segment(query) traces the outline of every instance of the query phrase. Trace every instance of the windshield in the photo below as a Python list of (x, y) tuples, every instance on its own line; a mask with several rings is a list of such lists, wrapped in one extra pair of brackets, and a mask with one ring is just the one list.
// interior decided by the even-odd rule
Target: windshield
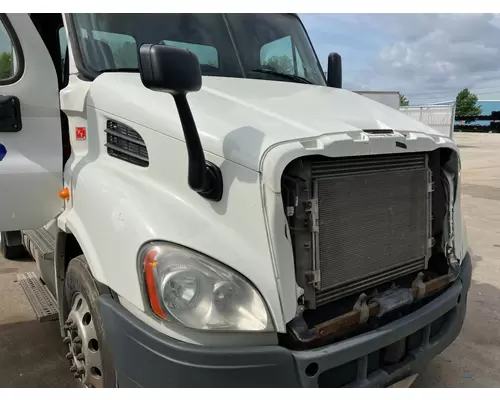
[(138, 71), (138, 48), (143, 44), (164, 44), (188, 49), (197, 55), (203, 75), (288, 81), (325, 85), (324, 75), (303, 26), (295, 16), (284, 14), (73, 14), (72, 19), (78, 53), (80, 60), (76, 59), (80, 69), (92, 78), (103, 72), (114, 71)]

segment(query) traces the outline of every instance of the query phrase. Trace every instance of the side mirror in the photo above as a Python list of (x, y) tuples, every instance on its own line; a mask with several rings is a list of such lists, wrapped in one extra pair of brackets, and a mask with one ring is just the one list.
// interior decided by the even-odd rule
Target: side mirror
[(191, 92), (195, 92), (201, 90), (202, 80), (201, 70), (197, 56), (190, 51), (172, 46), (144, 44), (139, 48), (139, 67), (141, 79), (144, 86), (152, 90), (167, 92), (173, 96), (179, 115), (185, 138), (188, 156), (188, 183), (191, 188), (202, 196), (211, 200), (218, 201), (222, 198), (223, 186), (221, 171), (216, 165), (206, 160), (195, 122), (192, 115), (186, 95)]
[(198, 59), (196, 55), (188, 50), (164, 45), (142, 45), (139, 50), (139, 63), (141, 79), (144, 85), (148, 88), (153, 90), (166, 91), (173, 95), (185, 95), (190, 92), (195, 92), (201, 90), (202, 80), (201, 71)]
[(337, 53), (330, 53), (328, 57), (327, 83), (329, 87), (342, 88), (342, 61), (341, 56)]

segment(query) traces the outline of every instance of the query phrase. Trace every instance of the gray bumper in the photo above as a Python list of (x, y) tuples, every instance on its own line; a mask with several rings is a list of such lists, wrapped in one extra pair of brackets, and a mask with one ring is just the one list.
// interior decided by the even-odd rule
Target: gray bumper
[[(442, 294), (418, 310), (380, 328), (334, 344), (311, 350), (293, 351), (276, 345), (234, 348), (209, 347), (186, 344), (163, 335), (136, 318), (109, 296), (101, 296), (99, 301), (120, 387), (330, 387), (348, 386), (355, 387), (385, 387), (421, 370), (428, 362), (452, 343), (459, 334), (465, 317), (467, 292), (470, 286), (472, 269), (470, 255), (463, 260), (461, 277)], [(384, 361), (383, 354), (390, 346), (401, 344), (406, 348), (403, 359), (392, 365)]]

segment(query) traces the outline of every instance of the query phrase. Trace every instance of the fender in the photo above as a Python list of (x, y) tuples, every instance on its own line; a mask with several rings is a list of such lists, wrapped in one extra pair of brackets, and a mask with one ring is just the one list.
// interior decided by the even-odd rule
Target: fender
[[(184, 143), (140, 125), (94, 108), (87, 107), (89, 153), (74, 167), (72, 181), (72, 207), (63, 213), (65, 230), (72, 232), (82, 248), (96, 280), (107, 286), (140, 310), (145, 311), (144, 297), (140, 285), (137, 261), (138, 252), (145, 243), (154, 240), (162, 240), (180, 244), (207, 255), (235, 269), (253, 283), (266, 301), (277, 330), (284, 332), (286, 328), (281, 309), (277, 283), (271, 258), (262, 205), (258, 172), (211, 154), (206, 155), (207, 159), (220, 167), (224, 177), (224, 193), (222, 202), (212, 202), (200, 197), (189, 188), (187, 180), (187, 157)], [(104, 133), (107, 118), (122, 122), (138, 132), (144, 138), (151, 159), (156, 161), (146, 169), (98, 153), (104, 149), (100, 135)]]

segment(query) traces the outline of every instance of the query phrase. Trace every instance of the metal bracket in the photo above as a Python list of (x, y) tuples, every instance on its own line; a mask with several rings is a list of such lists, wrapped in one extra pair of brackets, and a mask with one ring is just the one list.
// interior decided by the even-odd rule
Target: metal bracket
[(434, 182), (433, 179), (433, 174), (431, 170), (428, 170), (428, 193), (430, 193), (434, 192), (435, 188)]
[(412, 284), (412, 288), (418, 289), (417, 290), (417, 294), (416, 299), (421, 299), (425, 294), (426, 290), (426, 286), (424, 282), (423, 283), (424, 273), (420, 272), (415, 279)]
[(363, 292), (359, 297), (355, 304), (353, 308), (354, 311), (359, 311), (360, 315), (359, 323), (362, 324), (366, 322), (368, 320), (370, 312), (367, 302), (367, 295)]
[(311, 232), (316, 233), (320, 232), (319, 231), (319, 211), (318, 200), (316, 199), (311, 199), (306, 202), (305, 208), (304, 208), (306, 212), (310, 214), (311, 228)]
[(315, 244), (317, 236), (319, 235), (319, 209), (317, 197), (306, 201), (304, 206), (304, 210), (309, 216), (309, 222), (308, 226), (313, 237), (313, 261), (312, 270), (306, 272), (306, 278), (309, 284), (312, 284), (316, 290), (320, 290), (321, 286), (321, 275), (319, 265), (319, 261), (317, 255), (317, 244)]
[(320, 270), (314, 270), (312, 271), (307, 271), (306, 274), (306, 278), (308, 279), (308, 283), (311, 284), (319, 284), (321, 280), (321, 275)]
[(454, 271), (457, 277), (460, 269), (460, 263), (456, 254), (455, 243), (455, 239), (454, 212), (455, 196), (454, 189), (454, 182), (455, 174), (443, 168), (446, 183), (445, 190), (448, 201), (448, 209), (447, 216), (448, 220), (447, 233), (447, 240), (445, 240), (444, 247), (445, 254), (448, 260), (449, 265)]
[(411, 304), (413, 300), (412, 290), (404, 288), (393, 288), (379, 296), (373, 298), (372, 301), (378, 303), (379, 307), (379, 311), (376, 317), (381, 317), (387, 313), (397, 309), (405, 305)]

